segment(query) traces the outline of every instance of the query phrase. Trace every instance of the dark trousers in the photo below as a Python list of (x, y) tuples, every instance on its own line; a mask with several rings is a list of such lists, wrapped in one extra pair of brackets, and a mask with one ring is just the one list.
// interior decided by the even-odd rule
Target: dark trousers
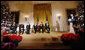
[(77, 34), (78, 33), (78, 29), (76, 28), (74, 28), (75, 33)]
[(22, 34), (24, 33), (24, 29), (23, 31), (19, 30), (19, 34), (23, 33)]
[(43, 28), (39, 28), (39, 32), (41, 32), (42, 29), (42, 34), (44, 32)]
[(47, 28), (47, 33), (50, 33), (50, 28)]
[(34, 29), (36, 34), (37, 30), (37, 29)]
[(12, 31), (13, 34), (17, 33), (16, 30), (16, 29), (15, 27)]
[(28, 35), (30, 33), (30, 29), (28, 29), (27, 32)]
[(19, 35), (21, 32), (21, 30), (19, 30)]
[(50, 33), (50, 29), (51, 28), (47, 27), (44, 29), (47, 30), (47, 33)]

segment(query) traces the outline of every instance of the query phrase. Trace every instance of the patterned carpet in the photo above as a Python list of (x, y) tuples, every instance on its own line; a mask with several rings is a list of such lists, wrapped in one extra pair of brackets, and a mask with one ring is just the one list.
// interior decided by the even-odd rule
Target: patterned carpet
[(23, 38), (21, 42), (19, 44), (17, 48), (18, 49), (71, 49), (71, 47), (69, 46), (65, 46), (63, 45), (61, 39), (60, 41), (60, 37), (63, 33), (64, 34), (68, 32), (52, 32), (50, 33), (35, 33), (37, 34), (33, 33), (29, 34), (24, 33), (22, 36)]

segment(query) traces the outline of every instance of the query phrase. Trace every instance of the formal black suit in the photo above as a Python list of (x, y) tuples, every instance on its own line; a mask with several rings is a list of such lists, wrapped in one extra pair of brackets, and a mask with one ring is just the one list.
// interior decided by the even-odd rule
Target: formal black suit
[(41, 32), (40, 30), (42, 29), (42, 34), (44, 31), (43, 24), (40, 24), (39, 27), (39, 32)]
[(24, 32), (24, 26), (25, 25), (21, 24), (19, 26), (19, 35), (21, 32), (22, 29), (22, 35)]
[(72, 24), (74, 25), (76, 20), (74, 19), (77, 17), (74, 16), (70, 18), (72, 20), (68, 22), (74, 23)]
[(27, 34), (31, 33), (30, 32), (30, 24), (26, 26)]
[(10, 28), (12, 31), (12, 33), (16, 33), (17, 31), (17, 24), (13, 25), (13, 23)]
[(50, 29), (49, 24), (45, 23), (45, 30), (49, 31), (47, 32), (50, 33)]
[(33, 25), (33, 27), (35, 31), (36, 34), (37, 29), (37, 25)]
[(79, 16), (74, 16), (73, 20), (74, 18), (73, 25), (77, 25), (77, 19), (78, 21), (77, 17)]
[[(77, 17), (79, 16), (74, 16), (73, 20), (74, 18), (73, 25), (73, 26), (77, 26), (78, 21), (76, 20), (78, 20)], [(75, 34), (76, 33), (78, 33), (78, 29), (74, 27)]]

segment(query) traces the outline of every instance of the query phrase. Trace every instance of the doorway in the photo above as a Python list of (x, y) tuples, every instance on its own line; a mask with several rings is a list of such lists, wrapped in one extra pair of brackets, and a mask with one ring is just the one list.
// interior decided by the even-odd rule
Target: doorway
[(16, 11), (10, 13), (13, 15), (13, 21), (17, 24), (19, 24), (19, 11), (14, 12)]

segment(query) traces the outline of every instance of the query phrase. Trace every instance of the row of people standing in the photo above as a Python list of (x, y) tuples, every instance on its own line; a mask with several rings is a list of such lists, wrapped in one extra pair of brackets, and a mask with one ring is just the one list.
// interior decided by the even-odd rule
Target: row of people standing
[[(47, 31), (47, 33), (50, 33), (50, 29), (48, 21), (46, 24), (45, 22), (45, 31), (44, 30), (44, 26), (42, 22), (41, 23), (39, 26), (39, 32), (41, 32), (41, 29), (43, 34), (43, 32)], [(35, 34), (37, 32), (38, 28), (38, 26), (35, 24), (33, 27), (35, 31)]]
[[(39, 26), (35, 24), (33, 26), (34, 31), (36, 33), (39, 28), (39, 34), (41, 31), (42, 30), (42, 33), (44, 33), (44, 32), (47, 31), (47, 33), (50, 33), (50, 27), (49, 27), (49, 23), (48, 22), (47, 23), (45, 23), (45, 31), (44, 31), (44, 26), (42, 22), (41, 23)], [(30, 33), (30, 24), (26, 26), (26, 32), (28, 34)], [(38, 28), (38, 27), (40, 27)]]
[[(41, 23), (39, 26), (35, 24), (33, 25), (33, 29), (35, 33), (36, 33), (38, 29), (40, 33), (42, 29), (42, 34), (44, 31), (44, 26), (42, 22)], [(17, 31), (17, 24), (14, 22), (11, 26), (11, 28), (10, 28), (12, 31), (12, 33), (16, 33)], [(25, 25), (21, 24), (19, 26), (19, 34), (23, 33), (22, 34), (25, 32), (24, 31), (24, 26)], [(45, 22), (45, 30), (48, 32), (46, 33), (50, 33), (50, 29), (48, 21), (46, 24)], [(30, 34), (30, 28), (31, 30), (30, 25), (29, 23), (27, 26), (26, 24), (26, 33), (29, 34)]]

